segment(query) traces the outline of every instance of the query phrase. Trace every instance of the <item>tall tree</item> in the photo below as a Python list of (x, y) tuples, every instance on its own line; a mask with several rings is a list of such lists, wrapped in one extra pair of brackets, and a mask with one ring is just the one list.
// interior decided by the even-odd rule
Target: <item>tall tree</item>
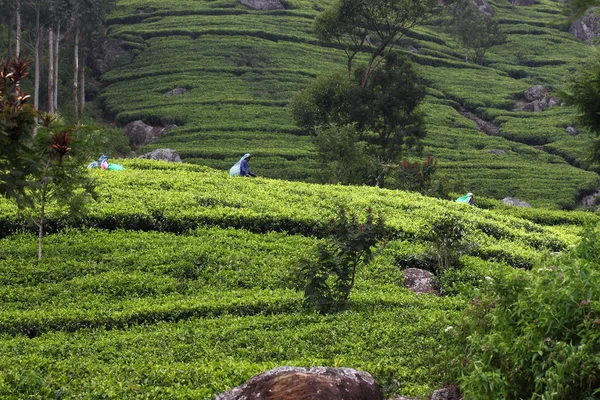
[(483, 64), (486, 51), (490, 47), (501, 44), (505, 41), (505, 36), (500, 30), (498, 25), (492, 15), (480, 11), (472, 0), (458, 0), (448, 8), (451, 18), (449, 26), (449, 32), (456, 37), (463, 47), (465, 52), (465, 62), (469, 62), (469, 58), (477, 64)]
[(14, 56), (17, 60), (20, 56), (21, 52), (21, 32), (22, 28), (21, 23), (21, 0), (15, 0), (15, 56)]
[[(296, 94), (292, 102), (292, 112), (298, 124), (317, 135), (316, 143), (323, 157), (335, 160), (335, 168), (345, 167), (339, 170), (361, 172), (369, 171), (375, 175), (361, 182), (384, 187), (385, 177), (395, 166), (408, 148), (420, 148), (420, 141), (425, 135), (423, 116), (417, 109), (424, 97), (425, 92), (408, 59), (393, 52), (388, 52), (381, 68), (374, 71), (366, 86), (362, 86), (364, 73), (368, 66), (355, 71), (352, 81), (348, 81), (339, 74), (318, 78), (305, 90)], [(334, 151), (329, 144), (339, 142), (340, 137), (358, 141), (356, 146), (345, 146)], [(354, 183), (358, 176), (345, 176), (340, 182)], [(348, 167), (353, 161), (342, 159), (352, 156), (356, 164), (362, 160), (362, 166)], [(357, 150), (361, 149), (362, 157), (356, 158)]]
[(370, 76), (382, 61), (387, 51), (396, 46), (398, 42), (409, 30), (423, 21), (433, 13), (444, 8), (439, 0), (337, 0), (324, 12), (317, 17), (315, 23), (315, 31), (320, 38), (325, 41), (335, 41), (346, 52), (348, 77), (350, 78), (353, 67), (353, 60), (358, 53), (364, 50), (366, 45), (370, 45), (368, 61), (360, 84), (364, 88)]
[(91, 47), (94, 39), (104, 32), (103, 24), (106, 15), (114, 6), (117, 0), (71, 0), (73, 3), (72, 12), (70, 16), (70, 26), (74, 39), (73, 53), (74, 65), (73, 84), (72, 88), (73, 98), (73, 108), (75, 119), (78, 119), (80, 115), (84, 112), (85, 104), (85, 68), (86, 50)]

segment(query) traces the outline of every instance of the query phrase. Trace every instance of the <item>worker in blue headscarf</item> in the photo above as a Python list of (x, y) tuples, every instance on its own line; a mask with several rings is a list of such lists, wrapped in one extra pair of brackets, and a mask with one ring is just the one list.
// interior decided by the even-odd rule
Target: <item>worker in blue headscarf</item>
[(252, 172), (249, 168), (249, 164), (248, 163), (251, 158), (250, 153), (246, 153), (230, 170), (230, 176), (249, 176), (256, 177), (257, 175)]

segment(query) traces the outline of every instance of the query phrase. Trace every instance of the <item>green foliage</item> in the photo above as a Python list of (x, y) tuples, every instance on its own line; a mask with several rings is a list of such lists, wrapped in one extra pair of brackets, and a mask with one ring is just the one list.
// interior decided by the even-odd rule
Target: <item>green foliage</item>
[(315, 139), (315, 143), (319, 152), (319, 160), (321, 164), (322, 175), (321, 180), (322, 182), (360, 185), (366, 182), (371, 182), (376, 173), (377, 169), (376, 161), (370, 156), (367, 150), (367, 143), (360, 141), (359, 135), (354, 126), (340, 126), (332, 125), (327, 128), (318, 129)]
[(597, 226), (588, 226), (579, 245), (550, 264), (529, 273), (516, 273), (504, 280), (489, 279), (489, 283), (466, 312), (463, 320), (459, 326), (447, 331), (454, 358), (447, 365), (454, 365), (450, 375), (458, 381), (465, 396), (481, 399), (503, 398), (510, 399), (549, 399), (554, 398), (587, 399), (595, 398), (599, 394), (598, 377), (600, 366), (598, 356), (600, 345), (598, 299), (600, 295), (598, 271), (600, 232)]
[[(600, 136), (600, 120), (599, 116), (600, 104), (600, 61), (596, 59), (583, 67), (577, 74), (572, 76), (569, 82), (568, 92), (563, 93), (563, 97), (569, 102), (574, 105), (577, 111), (580, 123), (594, 133), (596, 137)], [(592, 147), (591, 158), (595, 163), (600, 163), (600, 146), (596, 142)]]
[(330, 220), (326, 241), (317, 246), (318, 255), (316, 260), (306, 260), (300, 267), (298, 273), (304, 294), (305, 305), (321, 313), (325, 314), (342, 310), (347, 307), (348, 300), (355, 283), (356, 275), (358, 268), (369, 263), (373, 256), (373, 249), (384, 238), (385, 232), (384, 220), (380, 216), (375, 219), (370, 208), (366, 210), (365, 222), (360, 222), (355, 214), (348, 216), (346, 210), (342, 209), (334, 219)]
[(35, 157), (32, 148), (37, 113), (35, 109), (26, 103), (29, 96), (21, 88), (21, 82), (27, 75), (28, 62), (19, 60), (8, 62), (1, 60), (0, 65), (0, 195), (15, 201), (18, 205), (24, 205), (27, 201), (25, 190), (28, 186), (27, 175), (34, 166)]
[(485, 53), (492, 46), (501, 44), (505, 41), (505, 36), (500, 30), (498, 25), (491, 14), (480, 11), (473, 1), (458, 1), (451, 5), (449, 11), (452, 19), (449, 28), (450, 32), (457, 37), (460, 42), (463, 46), (465, 51), (465, 62), (469, 62), (469, 57), (478, 64), (483, 65)]
[(443, 181), (434, 182), (434, 177), (437, 171), (437, 160), (429, 156), (422, 162), (416, 161), (412, 163), (404, 159), (401, 165), (399, 165), (396, 171), (395, 176), (397, 184), (396, 185), (399, 189), (418, 192), (424, 195), (433, 195), (437, 197), (445, 197)]
[[(316, 141), (321, 158), (332, 158), (336, 163), (347, 164), (350, 159), (346, 153), (364, 153), (354, 161), (358, 170), (367, 171), (376, 165), (374, 177), (363, 177), (362, 183), (384, 186), (385, 176), (389, 173), (390, 167), (409, 148), (419, 148), (420, 141), (425, 135), (423, 115), (417, 108), (424, 97), (424, 89), (418, 82), (418, 78), (409, 60), (393, 52), (386, 54), (384, 63), (380, 68), (370, 73), (370, 78), (363, 86), (361, 82), (366, 71), (365, 67), (357, 70), (352, 82), (338, 74), (315, 80), (305, 91), (297, 94), (292, 105), (292, 111), (298, 124), (309, 130), (316, 131), (321, 128), (322, 139)], [(342, 153), (332, 148), (328, 143), (330, 137), (335, 140), (335, 135), (343, 134), (355, 142), (345, 147), (352, 148)], [(354, 171), (352, 178), (342, 177), (341, 183), (345, 183), (351, 179), (355, 181), (361, 177)], [(337, 126), (335, 130), (330, 129), (332, 125)], [(366, 151), (360, 152), (361, 146)]]
[(438, 273), (440, 278), (443, 278), (443, 274), (449, 269), (455, 266), (461, 254), (466, 251), (467, 247), (468, 224), (456, 213), (443, 213), (434, 220), (431, 227), (433, 251), (435, 252), (438, 262)]

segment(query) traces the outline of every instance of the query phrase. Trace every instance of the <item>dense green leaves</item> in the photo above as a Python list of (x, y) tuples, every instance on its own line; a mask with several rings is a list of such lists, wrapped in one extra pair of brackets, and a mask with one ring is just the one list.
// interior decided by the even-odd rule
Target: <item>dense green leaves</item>
[(498, 398), (499, 393), (505, 399), (549, 399), (554, 398), (587, 399), (595, 398), (599, 392), (598, 377), (600, 366), (598, 355), (600, 348), (600, 322), (598, 304), (600, 293), (598, 274), (599, 247), (600, 239), (597, 227), (588, 227), (580, 244), (566, 255), (548, 266), (537, 269), (530, 275), (515, 275), (507, 280), (496, 280), (489, 277), (489, 283), (467, 311), (461, 324), (455, 329), (447, 329), (456, 363), (452, 369), (466, 396), (479, 399)]

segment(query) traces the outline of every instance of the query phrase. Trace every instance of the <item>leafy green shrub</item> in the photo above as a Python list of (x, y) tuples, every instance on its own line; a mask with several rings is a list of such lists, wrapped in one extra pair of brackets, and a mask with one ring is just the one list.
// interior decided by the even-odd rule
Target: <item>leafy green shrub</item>
[(438, 261), (438, 273), (441, 278), (445, 271), (456, 265), (460, 256), (467, 248), (466, 237), (468, 233), (468, 225), (458, 214), (446, 212), (438, 216), (434, 221), (432, 225), (432, 240), (433, 250), (437, 257)]
[(307, 260), (302, 263), (298, 272), (304, 292), (304, 301), (307, 306), (313, 308), (322, 313), (327, 313), (343, 309), (347, 304), (350, 293), (354, 285), (358, 267), (369, 263), (373, 255), (373, 249), (384, 236), (385, 229), (382, 217), (375, 218), (370, 209), (366, 209), (366, 218), (364, 223), (359, 222), (355, 214), (348, 215), (343, 208), (338, 214), (337, 218), (331, 219), (326, 240), (317, 246), (318, 256), (317, 260)]
[(474, 399), (595, 399), (600, 393), (600, 305), (600, 230), (598, 226), (588, 226), (585, 235), (578, 246), (559, 260), (558, 266), (544, 267), (530, 273), (515, 273), (503, 280), (491, 280), (466, 312), (463, 320), (456, 329), (448, 329), (449, 348), (453, 360), (446, 365), (455, 365), (448, 372), (459, 384), (466, 397)]

